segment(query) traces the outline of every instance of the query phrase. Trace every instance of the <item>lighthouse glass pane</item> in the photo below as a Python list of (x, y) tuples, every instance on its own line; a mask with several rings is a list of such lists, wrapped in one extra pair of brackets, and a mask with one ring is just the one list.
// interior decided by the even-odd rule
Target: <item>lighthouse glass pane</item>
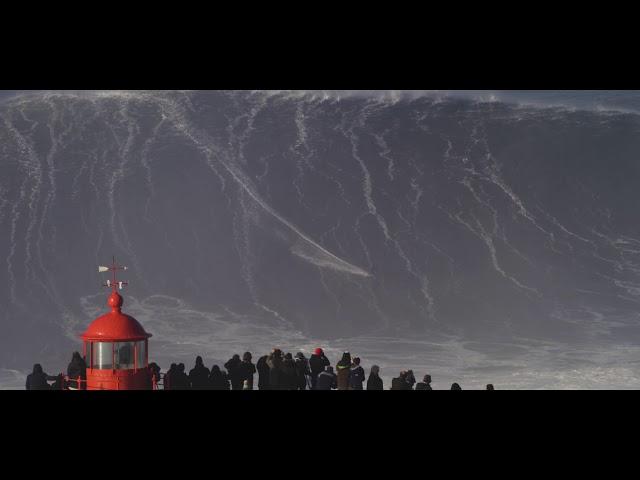
[(93, 368), (98, 369), (113, 369), (112, 358), (112, 343), (108, 342), (93, 342)]
[(137, 342), (137, 362), (138, 368), (143, 368), (147, 366), (146, 363), (146, 349), (145, 340)]
[(115, 342), (115, 368), (124, 370), (129, 369), (134, 369), (134, 346), (135, 342)]

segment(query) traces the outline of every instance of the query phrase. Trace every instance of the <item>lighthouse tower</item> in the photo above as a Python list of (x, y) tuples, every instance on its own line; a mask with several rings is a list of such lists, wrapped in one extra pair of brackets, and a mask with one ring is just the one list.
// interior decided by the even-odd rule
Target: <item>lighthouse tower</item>
[(123, 270), (127, 268), (116, 265), (114, 257), (111, 267), (99, 267), (99, 272), (111, 271), (114, 277), (103, 285), (113, 289), (107, 301), (111, 311), (95, 319), (81, 336), (84, 343), (84, 350), (87, 367), (86, 374), (87, 390), (145, 390), (152, 389), (152, 383), (151, 372), (148, 366), (148, 338), (153, 336), (146, 332), (140, 323), (133, 317), (122, 312), (123, 298), (116, 290), (123, 287), (127, 282), (118, 281), (116, 275), (117, 270)]

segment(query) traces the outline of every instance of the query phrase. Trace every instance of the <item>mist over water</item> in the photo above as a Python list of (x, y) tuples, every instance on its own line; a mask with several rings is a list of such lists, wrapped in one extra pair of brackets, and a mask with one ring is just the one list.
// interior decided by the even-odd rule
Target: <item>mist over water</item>
[(166, 369), (174, 360), (190, 365), (199, 353), (210, 367), (248, 349), (256, 358), (276, 346), (293, 352), (323, 346), (334, 363), (345, 348), (362, 357), (366, 368), (379, 363), (387, 388), (400, 369), (413, 368), (418, 377), (430, 372), (438, 389), (457, 381), (470, 389), (493, 383), (499, 388), (638, 388), (640, 379), (637, 361), (640, 246), (637, 200), (640, 117), (635, 112), (636, 92), (223, 92), (36, 92), (0, 100), (0, 261), (5, 265), (0, 271), (0, 386), (22, 386), (24, 371), (38, 361), (50, 373), (65, 369), (72, 351), (81, 347), (77, 335), (106, 308), (107, 293), (96, 267), (114, 256), (129, 267), (123, 307), (151, 332), (151, 359)]

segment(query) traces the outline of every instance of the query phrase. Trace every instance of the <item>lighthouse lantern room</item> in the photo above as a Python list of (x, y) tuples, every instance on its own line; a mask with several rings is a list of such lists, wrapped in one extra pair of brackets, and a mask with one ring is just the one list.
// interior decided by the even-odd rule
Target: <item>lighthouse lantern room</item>
[(118, 281), (116, 275), (117, 270), (126, 270), (126, 267), (116, 265), (114, 257), (111, 267), (99, 267), (99, 272), (111, 271), (113, 275), (112, 280), (108, 280), (104, 285), (113, 289), (107, 301), (111, 311), (95, 319), (81, 336), (84, 343), (83, 350), (87, 366), (86, 375), (86, 389), (91, 390), (145, 390), (152, 389), (152, 374), (148, 365), (148, 338), (153, 336), (146, 332), (142, 326), (135, 318), (122, 312), (123, 299), (116, 289), (121, 288), (128, 282)]

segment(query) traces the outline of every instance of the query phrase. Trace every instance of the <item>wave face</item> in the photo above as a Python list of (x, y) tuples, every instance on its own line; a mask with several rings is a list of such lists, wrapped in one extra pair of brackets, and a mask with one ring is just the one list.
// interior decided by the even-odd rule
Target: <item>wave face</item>
[(92, 318), (107, 308), (96, 267), (114, 256), (130, 267), (124, 308), (167, 345), (194, 344), (207, 335), (283, 342), (277, 331), (305, 341), (363, 336), (393, 338), (537, 339), (567, 342), (638, 341), (638, 308), (640, 301), (640, 227), (637, 198), (640, 117), (632, 113), (573, 110), (416, 95), (396, 98), (371, 96), (212, 91), (208, 92), (121, 92), (39, 93), (11, 98), (0, 104), (0, 292), (0, 360), (6, 368), (21, 368), (38, 358), (66, 356)]

